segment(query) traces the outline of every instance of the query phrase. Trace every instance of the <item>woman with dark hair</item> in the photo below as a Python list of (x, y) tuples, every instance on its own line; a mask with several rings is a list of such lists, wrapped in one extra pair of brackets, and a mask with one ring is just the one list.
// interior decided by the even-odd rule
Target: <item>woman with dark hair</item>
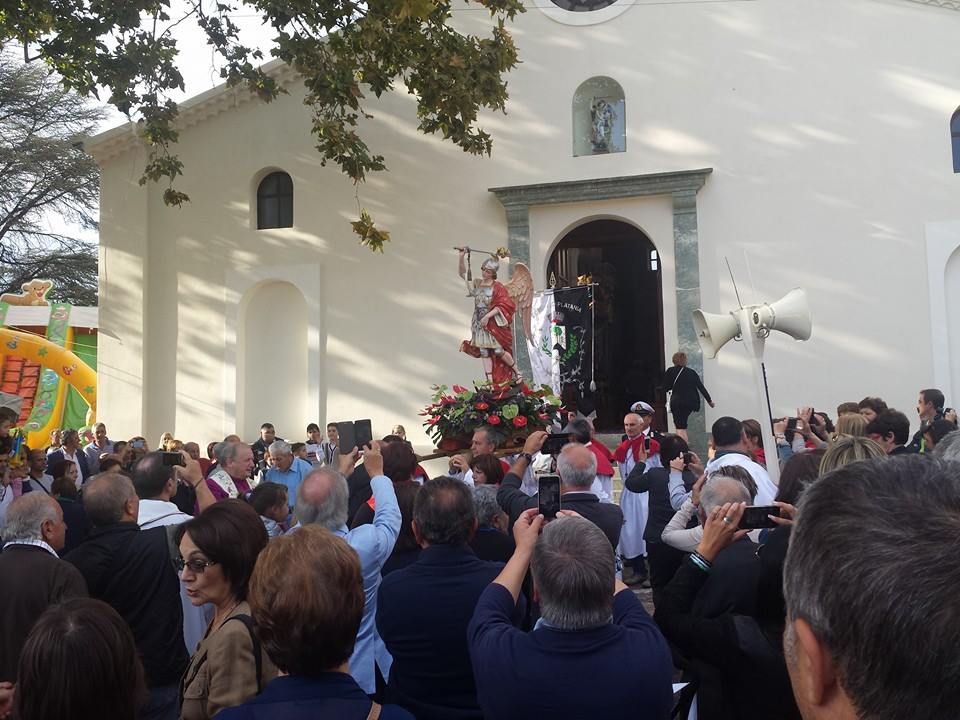
[(783, 466), (777, 493), (775, 500), (792, 505), (796, 505), (803, 490), (818, 478), (821, 461), (825, 452), (823, 448), (792, 455)]
[(766, 465), (765, 450), (763, 445), (762, 430), (759, 421), (752, 419), (744, 419), (742, 423), (744, 433), (747, 443), (747, 447), (754, 461), (759, 464), (764, 466)]
[(700, 396), (702, 395), (711, 408), (715, 406), (698, 373), (687, 366), (688, 359), (684, 352), (675, 352), (672, 357), (673, 366), (666, 371), (664, 379), (664, 386), (667, 391), (671, 392), (670, 407), (676, 429), (676, 434), (687, 441), (687, 427), (689, 415), (700, 410)]
[[(678, 435), (664, 435), (660, 441), (660, 457), (662, 466), (645, 470), (644, 464), (638, 464), (624, 482), (626, 489), (636, 493), (649, 492), (649, 510), (643, 537), (646, 545), (650, 574), (650, 584), (653, 590), (655, 604), (661, 589), (669, 582), (683, 558), (683, 553), (662, 541), (662, 533), (673, 516), (686, 492), (691, 490), (702, 470), (697, 455), (690, 453), (686, 440)], [(671, 501), (671, 489), (679, 500), (676, 509)]]
[(204, 637), (196, 649), (181, 684), (181, 719), (199, 720), (211, 717), (224, 708), (235, 706), (255, 695), (278, 673), (253, 634), (249, 606), (246, 601), (249, 581), (259, 554), (267, 544), (267, 532), (256, 511), (243, 500), (228, 499), (209, 507), (199, 516), (179, 526), (177, 530), (180, 552), (180, 578), (193, 605), (213, 604), (215, 612)]
[(32, 628), (21, 653), (14, 703), (17, 720), (70, 720), (78, 718), (96, 718), (100, 720), (135, 720), (139, 706), (146, 695), (142, 667), (131, 630), (116, 611), (105, 602), (79, 597), (51, 607), (42, 614)]
[(474, 485), (488, 484), (497, 486), (501, 485), (505, 474), (501, 460), (491, 453), (476, 455), (470, 462), (470, 468), (473, 472)]

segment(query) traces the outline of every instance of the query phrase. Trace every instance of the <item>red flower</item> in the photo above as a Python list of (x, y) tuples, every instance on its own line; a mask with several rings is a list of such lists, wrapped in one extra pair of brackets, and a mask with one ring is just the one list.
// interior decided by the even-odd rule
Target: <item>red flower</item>
[(431, 417), (427, 422), (427, 424), (431, 426), (435, 425), (439, 422), (440, 418), (439, 416), (434, 416), (436, 417)]
[(442, 398), (441, 403), (442, 405), (447, 406), (452, 405), (456, 403), (456, 399), (453, 397), (447, 396)]
[(523, 395), (528, 396), (533, 396), (537, 393), (524, 383), (521, 386), (521, 391)]
[(540, 413), (539, 416), (540, 420), (545, 422), (549, 420), (549, 415), (545, 413)]
[(457, 385), (453, 385), (453, 391), (456, 393), (462, 393), (468, 391), (465, 387)]
[(512, 421), (514, 426), (520, 428), (518, 427), (523, 427), (527, 425), (527, 418), (524, 416), (517, 416)]
[(487, 415), (486, 422), (491, 425), (497, 425), (501, 424), (501, 418), (497, 415)]
[(479, 402), (475, 404), (475, 408), (480, 411), (489, 409), (489, 404), (485, 402)]

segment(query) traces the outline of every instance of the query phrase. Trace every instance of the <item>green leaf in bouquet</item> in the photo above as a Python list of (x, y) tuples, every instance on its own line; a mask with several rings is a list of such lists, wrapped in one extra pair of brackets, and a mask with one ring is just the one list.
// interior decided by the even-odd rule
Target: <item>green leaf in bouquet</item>
[(516, 418), (519, 413), (519, 407), (515, 404), (508, 404), (502, 407), (501, 413), (505, 420), (510, 420)]

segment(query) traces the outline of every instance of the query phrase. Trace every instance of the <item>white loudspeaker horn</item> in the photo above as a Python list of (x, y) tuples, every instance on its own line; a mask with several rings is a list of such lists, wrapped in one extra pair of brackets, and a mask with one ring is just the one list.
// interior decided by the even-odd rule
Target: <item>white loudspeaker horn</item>
[(698, 341), (705, 356), (709, 358), (715, 358), (721, 347), (740, 333), (739, 323), (732, 313), (723, 314), (711, 313), (698, 309), (693, 312), (693, 322)]
[(772, 329), (782, 332), (798, 340), (807, 340), (811, 337), (812, 329), (812, 319), (805, 290), (798, 288), (791, 291), (779, 300), (773, 303), (753, 308), (750, 314), (751, 323), (755, 332), (761, 337), (767, 336)]

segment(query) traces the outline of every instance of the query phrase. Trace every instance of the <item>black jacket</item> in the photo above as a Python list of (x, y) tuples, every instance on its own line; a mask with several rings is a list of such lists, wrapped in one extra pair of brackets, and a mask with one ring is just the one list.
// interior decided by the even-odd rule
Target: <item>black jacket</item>
[[(467, 644), (467, 627), (474, 613), (478, 598), (502, 570), (503, 564), (479, 560), (468, 545), (437, 545), (424, 548), (416, 562), (385, 577), (378, 591), (377, 629), (393, 659), (387, 687), (388, 702), (398, 704), (411, 712), (420, 720), (481, 720), (483, 716), (477, 702), (475, 681)], [(514, 619), (522, 616), (518, 607)]]
[[(657, 467), (647, 470), (645, 464), (638, 462), (624, 482), (626, 489), (636, 493), (649, 492), (648, 504), (649, 510), (643, 538), (647, 542), (662, 543), (661, 536), (665, 527), (676, 513), (670, 503), (669, 490), (670, 468)], [(682, 473), (685, 488), (689, 491), (697, 480), (696, 476), (687, 470)]]
[(52, 555), (43, 547), (27, 545), (12, 544), (0, 553), (0, 641), (0, 681), (16, 682), (19, 657), (23, 646), (34, 623), (48, 607), (74, 597), (86, 597), (87, 591), (83, 578), (73, 566)]
[(728, 613), (754, 615), (757, 607), (757, 595), (760, 577), (760, 563), (757, 553), (758, 546), (745, 537), (722, 550), (714, 560), (711, 572), (701, 588), (693, 605), (693, 615), (705, 618), (712, 618)]
[(86, 581), (90, 596), (110, 604), (130, 626), (143, 663), (148, 687), (176, 685), (189, 663), (183, 637), (183, 624), (179, 582), (172, 560), (166, 527), (141, 530), (136, 523), (126, 522), (97, 528), (75, 549), (63, 558), (78, 569)]
[(698, 693), (698, 716), (704, 720), (739, 720), (744, 717), (759, 720), (800, 720), (786, 668), (781, 645), (783, 623), (761, 626), (754, 617), (728, 613), (709, 619), (697, 617), (693, 612), (693, 605), (708, 579), (713, 579), (716, 567), (706, 574), (686, 558), (671, 582), (661, 591), (654, 618), (666, 638), (691, 663), (691, 668), (698, 676), (694, 688)]
[[(619, 506), (611, 503), (600, 503), (596, 495), (588, 491), (582, 492), (566, 492), (561, 495), (561, 509), (575, 511), (598, 526), (608, 538), (615, 549), (618, 545), (623, 523), (623, 515)], [(497, 501), (510, 518), (511, 526), (525, 510), (538, 507), (538, 495), (528, 496), (521, 491), (521, 478), (513, 473), (507, 473), (497, 493)]]
[(667, 370), (664, 377), (665, 391), (672, 391), (670, 402), (671, 407), (675, 406), (700, 410), (700, 395), (702, 394), (709, 404), (712, 400), (696, 371), (686, 366), (675, 366)]

